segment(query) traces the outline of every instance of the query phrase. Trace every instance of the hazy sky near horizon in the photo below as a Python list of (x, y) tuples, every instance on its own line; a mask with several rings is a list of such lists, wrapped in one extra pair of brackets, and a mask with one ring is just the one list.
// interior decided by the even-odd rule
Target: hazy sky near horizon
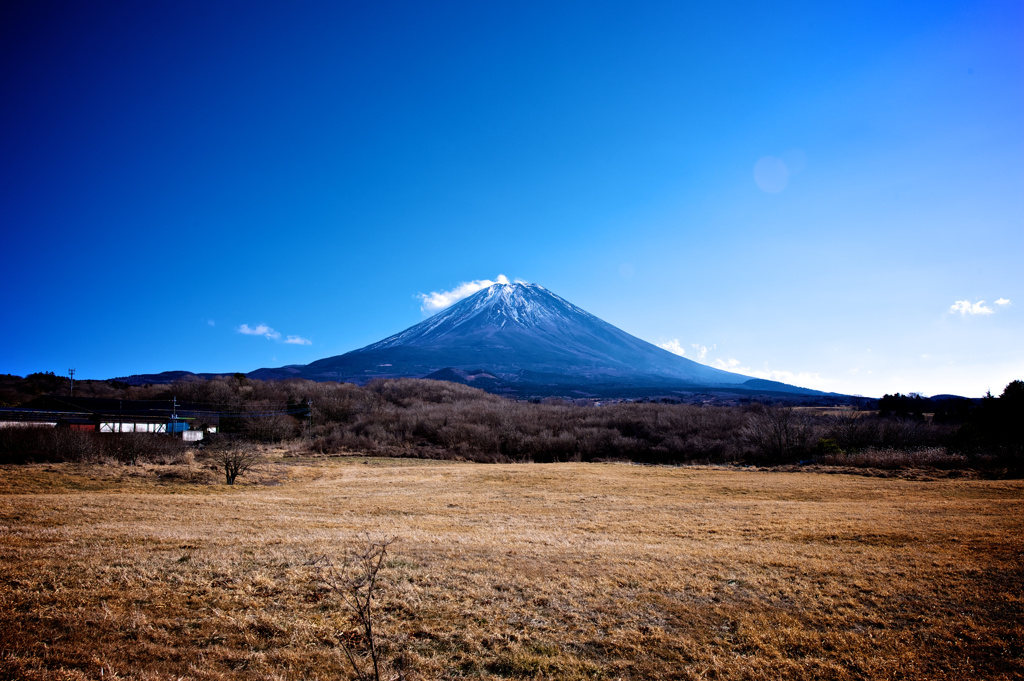
[(353, 350), (418, 323), (463, 284), (505, 277), (535, 282), (636, 336), (710, 365), (820, 389), (876, 396), (893, 391), (979, 395), (1024, 377), (1024, 8), (1021, 2), (694, 3), (666, 2), (113, 2), (81, 3), (14, 0), (0, 8), (0, 224), (8, 291), (0, 318), (0, 373), (77, 370), (77, 378), (103, 378), (168, 370), (235, 371), (303, 363)]

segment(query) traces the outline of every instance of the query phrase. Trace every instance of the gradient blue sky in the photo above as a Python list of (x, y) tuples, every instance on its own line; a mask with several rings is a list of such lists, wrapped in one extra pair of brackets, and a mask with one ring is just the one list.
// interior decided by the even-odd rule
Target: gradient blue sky
[(77, 370), (80, 379), (168, 370), (237, 371), (307, 362), (362, 347), (424, 319), (422, 295), (501, 275), (535, 282), (640, 338), (681, 349), (692, 360), (811, 387), (864, 395), (914, 391), (977, 396), (1024, 376), (1024, 3), (1007, 2), (707, 3), (656, 2), (372, 3), (48, 2), (6, 2), (0, 12), (0, 220), (7, 288), (0, 324), (0, 373)]

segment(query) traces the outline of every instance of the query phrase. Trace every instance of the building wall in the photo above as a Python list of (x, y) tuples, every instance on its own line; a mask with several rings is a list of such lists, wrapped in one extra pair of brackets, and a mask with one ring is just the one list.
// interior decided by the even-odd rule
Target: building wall
[(162, 423), (115, 422), (107, 421), (101, 421), (100, 426), (100, 432), (110, 433), (139, 432), (166, 433), (167, 429), (166, 424)]
[(56, 427), (56, 422), (30, 421), (0, 421), (0, 428), (11, 427)]

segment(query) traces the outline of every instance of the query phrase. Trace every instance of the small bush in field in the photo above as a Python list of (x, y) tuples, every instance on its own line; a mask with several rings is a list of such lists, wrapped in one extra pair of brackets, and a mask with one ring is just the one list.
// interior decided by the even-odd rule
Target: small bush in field
[(233, 485), (238, 477), (248, 472), (264, 460), (262, 456), (256, 449), (240, 447), (227, 447), (215, 451), (212, 455), (212, 459), (217, 467), (225, 473), (225, 481), (227, 485)]

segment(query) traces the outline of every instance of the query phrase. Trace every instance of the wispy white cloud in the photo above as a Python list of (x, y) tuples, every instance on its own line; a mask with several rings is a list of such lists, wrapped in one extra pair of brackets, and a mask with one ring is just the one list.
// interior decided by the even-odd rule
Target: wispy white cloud
[(207, 319), (207, 324), (212, 327), (216, 325), (216, 324), (215, 320), (211, 319), (209, 319), (208, 321)]
[(287, 344), (306, 345), (312, 345), (311, 340), (295, 335), (289, 335), (283, 338), (282, 334), (265, 324), (259, 324), (252, 328), (247, 324), (242, 324), (237, 330), (240, 334), (265, 337), (267, 339)]
[(260, 324), (254, 327), (250, 327), (246, 324), (242, 324), (238, 329), (238, 332), (246, 335), (263, 336), (268, 339), (275, 340), (280, 339), (281, 334), (265, 324)]
[(1006, 306), (1012, 304), (1011, 300), (1004, 298), (1000, 298), (995, 301), (996, 306), (997, 305), (1002, 306)]
[(959, 312), (961, 316), (974, 315), (988, 315), (993, 314), (994, 310), (985, 305), (985, 301), (981, 300), (973, 304), (968, 300), (961, 300), (955, 302), (948, 311), (952, 314)]
[(685, 356), (685, 350), (681, 345), (678, 339), (671, 339), (671, 340), (659, 342), (657, 346), (680, 356)]
[[(487, 279), (464, 282), (450, 291), (437, 291), (426, 294), (418, 294), (417, 296), (421, 301), (421, 310), (425, 313), (434, 313), (444, 309), (461, 300), (483, 289), (496, 284), (510, 284), (508, 278), (504, 275), (498, 275), (495, 281)], [(516, 283), (526, 283), (517, 279)]]
[(758, 378), (782, 382), (800, 387), (826, 391), (832, 389), (832, 381), (823, 377), (817, 372), (793, 372), (785, 370), (765, 370), (749, 369), (740, 372)]
[[(794, 372), (785, 370), (759, 369), (743, 366), (742, 362), (735, 358), (725, 359), (714, 359), (710, 365), (723, 370), (758, 378), (781, 382), (800, 387), (822, 390), (830, 390), (833, 386), (833, 381), (823, 377), (818, 372)], [(856, 369), (850, 371), (856, 374)]]
[(698, 344), (691, 344), (691, 346), (695, 352), (697, 360), (700, 361), (704, 360), (707, 356), (709, 350), (714, 350), (717, 346), (713, 344), (710, 348), (706, 346)]
[[(692, 343), (691, 347), (693, 351), (693, 358), (715, 368), (751, 377), (781, 382), (796, 386), (826, 391), (837, 389), (837, 382), (816, 372), (796, 372), (785, 370), (772, 369), (765, 367), (760, 369), (747, 366), (737, 358), (710, 358), (708, 354), (713, 354), (717, 349), (717, 344), (707, 345)], [(657, 343), (657, 346), (679, 355), (684, 355), (684, 350), (677, 338)], [(853, 374), (857, 374), (860, 368), (849, 370)]]

